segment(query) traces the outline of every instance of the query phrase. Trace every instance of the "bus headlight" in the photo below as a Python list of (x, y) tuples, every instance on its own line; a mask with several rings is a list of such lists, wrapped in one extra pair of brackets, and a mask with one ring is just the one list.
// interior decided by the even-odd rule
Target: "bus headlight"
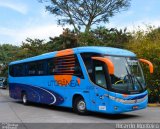
[(116, 98), (112, 96), (109, 96), (110, 99), (115, 101)]
[(114, 101), (124, 103), (125, 101), (125, 100), (111, 96), (109, 96), (110, 99)]
[(116, 98), (115, 101), (118, 102), (124, 103), (125, 101), (125, 100), (118, 98)]

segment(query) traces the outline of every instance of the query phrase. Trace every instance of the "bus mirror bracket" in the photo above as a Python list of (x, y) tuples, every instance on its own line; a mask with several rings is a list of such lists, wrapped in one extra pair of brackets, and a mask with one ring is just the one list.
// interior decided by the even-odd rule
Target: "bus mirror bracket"
[(149, 61), (145, 59), (139, 59), (140, 62), (144, 63), (149, 65), (149, 69), (151, 74), (153, 73), (153, 64)]
[(98, 60), (103, 62), (107, 65), (110, 76), (111, 75), (115, 74), (114, 73), (114, 65), (110, 59), (102, 57), (90, 57), (94, 60)]

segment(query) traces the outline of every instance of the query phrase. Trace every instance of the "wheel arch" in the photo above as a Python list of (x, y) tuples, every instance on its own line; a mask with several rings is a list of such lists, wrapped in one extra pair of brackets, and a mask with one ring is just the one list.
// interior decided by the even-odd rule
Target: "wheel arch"
[(72, 108), (74, 104), (76, 98), (80, 97), (84, 99), (85, 100), (83, 96), (84, 95), (79, 94), (81, 93), (77, 93), (73, 95), (72, 100)]
[(21, 98), (24, 93), (27, 94), (25, 90), (21, 90)]

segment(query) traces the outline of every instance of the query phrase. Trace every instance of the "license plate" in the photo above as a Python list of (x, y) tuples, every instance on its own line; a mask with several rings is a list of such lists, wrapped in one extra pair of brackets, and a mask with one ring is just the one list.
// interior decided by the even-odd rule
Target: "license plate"
[(132, 109), (134, 110), (138, 109), (138, 106), (133, 106)]

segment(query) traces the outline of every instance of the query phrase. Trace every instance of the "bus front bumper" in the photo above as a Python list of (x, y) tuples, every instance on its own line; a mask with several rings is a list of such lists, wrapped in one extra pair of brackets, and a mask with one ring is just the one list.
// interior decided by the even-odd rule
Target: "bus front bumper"
[(113, 114), (117, 114), (121, 113), (126, 112), (134, 111), (146, 108), (148, 103), (148, 97), (146, 97), (146, 99), (141, 102), (136, 102), (135, 100), (135, 103), (129, 104), (122, 103), (120, 102), (116, 102), (112, 100), (111, 100), (109, 105), (108, 110), (107, 112)]

